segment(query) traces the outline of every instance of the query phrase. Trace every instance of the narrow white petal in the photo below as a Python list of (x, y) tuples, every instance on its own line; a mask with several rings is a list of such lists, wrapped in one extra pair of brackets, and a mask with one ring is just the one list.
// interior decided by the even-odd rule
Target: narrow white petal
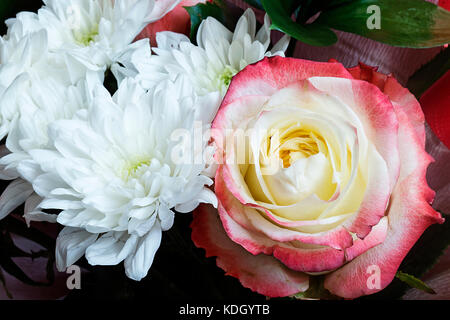
[(33, 193), (33, 189), (31, 185), (27, 182), (19, 178), (11, 182), (1, 195), (0, 200), (0, 219), (4, 218), (10, 213), (22, 204), (23, 204), (28, 197)]
[(128, 257), (125, 261), (125, 269), (126, 275), (130, 278), (134, 280), (139, 281), (144, 278), (147, 274), (153, 262), (156, 253), (160, 245), (161, 241), (162, 234), (160, 224), (156, 222), (151, 231), (143, 238), (141, 238), (136, 248), (136, 251)]
[(276, 55), (280, 55), (284, 56), (284, 53), (287, 49), (289, 45), (291, 39), (289, 35), (284, 35), (273, 47), (271, 50), (272, 54)]
[(58, 270), (62, 272), (69, 266), (70, 266), (80, 259), (84, 254), (87, 248), (93, 243), (94, 243), (98, 236), (98, 234), (93, 234), (79, 228), (65, 227), (60, 233), (56, 241), (56, 265)]
[(133, 235), (129, 237), (122, 232), (110, 232), (100, 237), (94, 244), (93, 244), (88, 247), (85, 254), (86, 258), (91, 265), (116, 265), (125, 259), (135, 250), (137, 242), (137, 236)]

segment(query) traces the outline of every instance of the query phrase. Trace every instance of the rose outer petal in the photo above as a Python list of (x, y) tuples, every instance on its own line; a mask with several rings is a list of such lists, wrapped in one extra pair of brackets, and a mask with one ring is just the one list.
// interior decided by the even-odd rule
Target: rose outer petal
[(400, 105), (407, 114), (411, 123), (412, 123), (417, 134), (420, 139), (423, 140), (423, 145), (425, 145), (425, 138), (424, 115), (421, 107), (419, 103), (412, 93), (408, 90), (400, 85), (396, 79), (391, 75), (387, 75), (377, 72), (377, 68), (366, 65), (360, 62), (359, 65), (348, 70), (355, 79), (363, 80), (375, 85), (385, 94), (390, 98), (393, 104)]
[(265, 58), (255, 64), (247, 66), (244, 70), (237, 74), (232, 80), (226, 95), (221, 106), (226, 106), (235, 100), (245, 96), (270, 96), (280, 89), (285, 87), (294, 82), (307, 79), (311, 77), (335, 77), (353, 79), (352, 75), (339, 63), (317, 62), (293, 58), (275, 57)]
[(202, 205), (194, 211), (194, 219), (191, 225), (192, 231), (192, 238), (196, 246), (206, 249), (206, 257), (217, 256), (217, 265), (225, 271), (227, 275), (238, 278), (243, 286), (266, 296), (275, 297), (283, 297), (306, 291), (309, 286), (309, 277), (304, 274), (290, 270), (280, 262), (273, 257), (263, 254), (253, 255), (240, 246), (229, 239), (224, 230), (216, 210), (210, 206)]
[[(401, 107), (397, 107), (396, 111), (399, 121), (399, 151), (402, 164), (398, 183), (391, 197), (391, 202), (387, 217), (388, 221), (388, 227), (386, 239), (379, 245), (367, 251), (338, 270), (328, 275), (325, 280), (325, 288), (336, 295), (346, 298), (354, 298), (364, 295), (372, 294), (385, 288), (393, 279), (401, 262), (412, 247), (422, 234), (431, 224), (445, 222), (440, 214), (433, 210), (429, 203), (433, 200), (434, 192), (428, 187), (426, 179), (426, 171), (431, 159), (424, 149), (421, 139), (417, 134), (406, 113)], [(375, 288), (368, 283), (372, 266), (376, 266), (380, 272), (380, 286)]]

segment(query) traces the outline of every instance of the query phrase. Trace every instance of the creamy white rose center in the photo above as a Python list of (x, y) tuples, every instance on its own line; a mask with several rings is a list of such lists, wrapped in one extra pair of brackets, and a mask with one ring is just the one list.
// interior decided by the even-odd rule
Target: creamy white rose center
[[(239, 181), (245, 185), (246, 202), (255, 204), (263, 216), (270, 215), (270, 221), (291, 224), (293, 228), (302, 232), (319, 232), (330, 229), (356, 215), (363, 204), (374, 175), (387, 173), (386, 163), (370, 140), (357, 114), (340, 98), (321, 91), (315, 88), (309, 80), (301, 84), (293, 84), (279, 91), (257, 107), (249, 105), (249, 110), (254, 110), (254, 115), (239, 127), (229, 131), (224, 138), (226, 162), (233, 180)], [(302, 222), (322, 220), (313, 226)]]

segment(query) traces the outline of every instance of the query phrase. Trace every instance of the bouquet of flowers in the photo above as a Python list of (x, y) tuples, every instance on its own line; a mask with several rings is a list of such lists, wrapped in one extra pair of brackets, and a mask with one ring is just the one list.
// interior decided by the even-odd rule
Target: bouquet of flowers
[[(221, 298), (229, 292), (222, 283), (224, 276), (214, 264), (234, 278), (232, 286), (245, 297), (287, 297), (301, 299), (352, 299), (392, 289), (394, 279), (431, 293), (433, 289), (418, 279), (449, 243), (449, 231), (444, 216), (450, 206), (444, 195), (450, 184), (448, 165), (450, 133), (447, 126), (449, 95), (449, 51), (444, 48), (450, 40), (450, 12), (434, 3), (418, 0), (329, 1), (257, 0), (242, 2), (177, 0), (42, 0), (29, 5), (18, 1), (20, 10), (4, 1), (7, 28), (0, 42), (0, 95), (1, 179), (8, 182), (0, 198), (0, 267), (28, 284), (41, 285), (25, 274), (12, 257), (47, 257), (50, 284), (54, 278), (53, 262), (61, 273), (79, 263), (87, 276), (102, 273), (109, 289), (119, 291), (126, 284), (129, 291), (168, 290), (178, 286), (176, 279), (190, 277), (181, 270), (200, 270), (208, 285), (200, 286), (204, 292), (220, 291)], [(394, 76), (367, 65), (345, 66), (330, 55), (326, 61), (305, 60), (295, 53), (296, 46), (331, 46), (339, 40), (344, 33), (353, 33), (391, 46), (415, 48), (442, 48), (442, 53), (412, 78), (407, 90)], [(16, 246), (12, 234), (27, 237), (48, 249), (29, 253)], [(58, 227), (56, 242), (42, 230), (52, 224)], [(433, 237), (423, 233), (433, 225)], [(159, 254), (171, 257), (158, 263)], [(434, 157), (437, 166), (427, 172)], [(7, 287), (0, 268), (0, 281)]]

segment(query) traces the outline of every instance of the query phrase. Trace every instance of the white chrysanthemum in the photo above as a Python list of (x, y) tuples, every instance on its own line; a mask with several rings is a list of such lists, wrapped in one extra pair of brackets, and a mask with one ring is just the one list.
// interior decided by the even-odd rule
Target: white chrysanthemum
[(290, 38), (286, 35), (269, 51), (270, 40), (270, 20), (266, 14), (264, 25), (256, 34), (256, 19), (253, 11), (249, 8), (239, 20), (233, 33), (214, 18), (209, 17), (200, 24), (197, 36), (197, 46), (191, 43), (188, 38), (182, 35), (170, 32), (161, 32), (157, 34), (157, 41), (158, 47), (153, 49), (157, 55), (152, 56), (149, 65), (141, 72), (144, 85), (148, 85), (165, 77), (171, 77), (181, 74), (186, 75), (192, 82), (198, 95), (203, 96), (212, 94), (216, 96), (216, 102), (220, 104), (233, 76), (248, 65), (255, 63), (267, 56), (278, 55), (284, 56), (284, 52), (287, 48)]
[(91, 70), (101, 70), (105, 72), (105, 68), (110, 66), (121, 53), (127, 48), (146, 25), (159, 19), (176, 6), (181, 0), (156, 1), (152, 0), (44, 0), (45, 6), (38, 11), (38, 19), (40, 24), (48, 32), (49, 49), (53, 51), (59, 51), (72, 59), (68, 66), (75, 68), (83, 66)]
[[(216, 204), (215, 194), (207, 188), (213, 182), (206, 174), (207, 165), (203, 157), (204, 150), (211, 156), (212, 150), (207, 145), (209, 139), (200, 137), (200, 143), (190, 145), (196, 130), (204, 131), (206, 127), (195, 128), (196, 121), (203, 121), (204, 116), (198, 112), (199, 106), (189, 85), (181, 78), (174, 82), (166, 81), (151, 90), (143, 90), (134, 79), (123, 80), (113, 98), (103, 86), (98, 86), (94, 92), (92, 103), (88, 109), (80, 110), (72, 120), (61, 120), (51, 123), (49, 131), (50, 139), (47, 148), (30, 150), (32, 160), (22, 162), (18, 171), (24, 176), (30, 177), (35, 192), (44, 199), (40, 204), (41, 209), (61, 209), (56, 221), (65, 226), (57, 241), (57, 266), (61, 270), (74, 263), (84, 254), (91, 265), (114, 265), (124, 260), (127, 275), (134, 280), (142, 279), (148, 272), (161, 239), (161, 232), (172, 227), (174, 216), (173, 209), (182, 212), (190, 212), (201, 202)], [(177, 161), (176, 155), (181, 152), (186, 159), (193, 159), (197, 154), (197, 161)]]
[[(85, 80), (80, 81), (77, 85), (66, 85), (59, 80), (44, 76), (42, 79), (38, 74), (25, 73), (20, 76), (21, 80), (20, 85), (14, 92), (14, 97), (9, 100), (11, 104), (15, 103), (16, 112), (10, 124), (10, 132), (2, 149), (0, 161), (0, 179), (9, 180), (15, 179), (5, 190), (0, 198), (0, 219), (4, 217), (25, 201), (25, 217), (28, 221), (28, 215), (35, 215), (46, 221), (54, 219), (40, 212), (37, 207), (40, 198), (33, 194), (32, 186), (25, 180), (32, 181), (34, 177), (34, 172), (27, 170), (19, 170), (23, 163), (33, 162), (29, 152), (36, 149), (46, 148), (49, 144), (48, 127), (54, 121), (62, 119), (71, 119), (78, 110), (85, 108), (88, 104), (87, 100), (93, 87), (101, 83), (97, 77), (89, 77)], [(2, 103), (7, 103), (5, 96)]]

